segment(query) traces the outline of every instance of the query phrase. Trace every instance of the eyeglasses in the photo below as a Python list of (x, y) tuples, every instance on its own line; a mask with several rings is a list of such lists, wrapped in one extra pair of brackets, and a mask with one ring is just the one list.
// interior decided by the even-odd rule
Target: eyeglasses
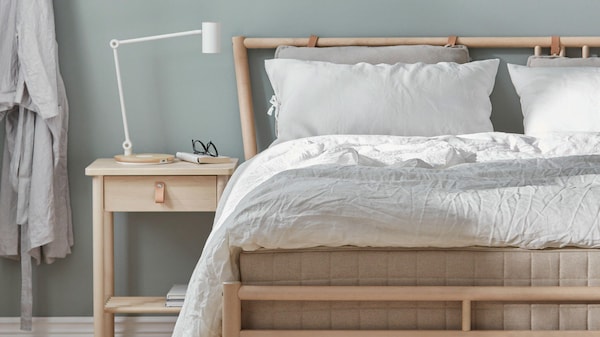
[(207, 142), (209, 143), (204, 144), (202, 141), (198, 140), (192, 140), (192, 145), (194, 154), (206, 155), (214, 157), (218, 157), (218, 152), (216, 147), (212, 141)]

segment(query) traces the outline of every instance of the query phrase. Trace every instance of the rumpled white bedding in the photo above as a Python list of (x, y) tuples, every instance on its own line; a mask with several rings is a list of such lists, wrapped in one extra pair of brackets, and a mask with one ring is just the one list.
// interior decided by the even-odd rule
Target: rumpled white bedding
[(227, 187), (216, 214), (214, 227), (190, 281), (184, 305), (178, 319), (173, 336), (221, 336), (221, 283), (239, 278), (236, 262), (240, 249), (249, 250), (261, 248), (304, 248), (317, 246), (442, 247), (487, 246), (511, 246), (534, 249), (567, 246), (600, 247), (600, 133), (554, 134), (536, 138), (507, 133), (483, 133), (471, 135), (434, 137), (354, 136), (321, 136), (286, 142), (273, 146), (239, 167)]

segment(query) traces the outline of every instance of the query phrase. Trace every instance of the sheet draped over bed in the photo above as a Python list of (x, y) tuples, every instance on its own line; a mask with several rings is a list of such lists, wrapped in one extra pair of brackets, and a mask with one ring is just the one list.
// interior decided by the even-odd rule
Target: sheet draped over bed
[(215, 218), (214, 228), (206, 243), (202, 256), (191, 278), (186, 299), (175, 328), (174, 336), (219, 336), (221, 332), (221, 283), (238, 279), (237, 257), (241, 249), (250, 250), (261, 248), (305, 248), (319, 246), (425, 247), (510, 246), (532, 249), (569, 246), (600, 247), (600, 134), (556, 134), (536, 138), (506, 133), (482, 133), (470, 135), (432, 137), (352, 136), (321, 136), (285, 142), (272, 147), (240, 166), (226, 188)]

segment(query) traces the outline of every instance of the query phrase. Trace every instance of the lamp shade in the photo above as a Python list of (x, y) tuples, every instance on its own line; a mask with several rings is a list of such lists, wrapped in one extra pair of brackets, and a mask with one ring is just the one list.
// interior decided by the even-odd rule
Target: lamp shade
[(221, 37), (220, 39), (221, 32), (221, 28), (220, 23), (216, 22), (202, 22), (202, 53), (221, 53)]

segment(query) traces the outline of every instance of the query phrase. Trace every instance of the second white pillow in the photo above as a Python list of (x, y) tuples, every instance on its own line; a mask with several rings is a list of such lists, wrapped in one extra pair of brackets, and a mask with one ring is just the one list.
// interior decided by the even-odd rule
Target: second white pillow
[(508, 64), (509, 73), (514, 86), (520, 98), (524, 119), (523, 123), (525, 134), (530, 135), (538, 135), (551, 132), (600, 132), (600, 68), (596, 67), (538, 67), (534, 68), (512, 64)]

